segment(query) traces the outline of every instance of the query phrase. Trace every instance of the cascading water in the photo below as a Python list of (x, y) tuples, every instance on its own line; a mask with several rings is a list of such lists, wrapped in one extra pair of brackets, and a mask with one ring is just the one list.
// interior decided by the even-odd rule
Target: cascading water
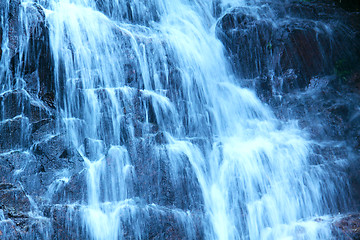
[[(76, 148), (85, 162), (87, 179), (86, 186), (78, 186), (87, 189), (86, 197), (79, 203), (82, 222), (73, 222), (70, 211), (68, 225), (78, 225), (88, 239), (151, 239), (146, 230), (147, 222), (163, 217), (166, 212), (170, 212), (175, 223), (187, 239), (331, 239), (331, 231), (326, 222), (319, 220), (345, 206), (346, 183), (338, 177), (330, 177), (327, 164), (321, 159), (315, 163), (310, 160), (314, 143), (297, 127), (296, 122), (282, 122), (276, 119), (267, 106), (260, 102), (252, 91), (237, 86), (241, 80), (235, 78), (229, 69), (221, 43), (215, 36), (216, 19), (212, 15), (214, 5), (211, 1), (165, 0), (138, 1), (102, 0), (45, 0), (37, 2), (44, 8), (50, 33), (50, 45), (53, 58), (60, 131), (66, 131), (69, 140)], [(225, 1), (221, 6), (248, 4), (252, 2), (233, 2)], [(59, 173), (59, 179), (66, 179), (66, 174)], [(163, 240), (167, 236), (156, 236)]]

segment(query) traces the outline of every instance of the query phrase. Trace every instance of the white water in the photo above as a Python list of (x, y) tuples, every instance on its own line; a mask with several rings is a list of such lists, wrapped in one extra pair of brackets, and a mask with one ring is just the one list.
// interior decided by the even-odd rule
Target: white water
[[(83, 224), (90, 239), (121, 239), (125, 237), (124, 224), (135, 218), (137, 223), (132, 226), (136, 239), (144, 239), (142, 221), (149, 221), (143, 213), (151, 209), (162, 213), (168, 208), (186, 230), (187, 239), (195, 239), (194, 220), (191, 210), (159, 206), (141, 198), (135, 187), (140, 184), (135, 167), (137, 159), (143, 157), (137, 150), (146, 137), (154, 135), (152, 129), (155, 125), (166, 137), (165, 143), (151, 145), (144, 154), (154, 159), (163, 159), (170, 167), (170, 185), (178, 186), (182, 172), (190, 164), (189, 175), (196, 174), (190, 181), (196, 181), (200, 188), (203, 200), (202, 225), (205, 239), (330, 239), (331, 233), (325, 221), (315, 220), (336, 210), (336, 196), (341, 191), (330, 179), (325, 164), (312, 165), (309, 160), (313, 145), (298, 128), (295, 122), (283, 123), (276, 119), (268, 108), (258, 100), (252, 91), (237, 86), (238, 79), (233, 78), (223, 51), (223, 46), (215, 36), (215, 20), (211, 14), (212, 3), (204, 0), (155, 0), (147, 1), (135, 0), (129, 3), (132, 13), (127, 12), (127, 0), (97, 1), (103, 4), (100, 12), (94, 0), (39, 1), (46, 9), (46, 17), (49, 25), (51, 47), (54, 60), (58, 102), (64, 128), (86, 161), (88, 198), (82, 204)], [(246, 4), (241, 1), (225, 1), (222, 6)], [(187, 186), (188, 194), (192, 197), (198, 189)], [(129, 73), (135, 75), (135, 79), (127, 80)], [(201, 205), (194, 199), (190, 199), (189, 203)]]

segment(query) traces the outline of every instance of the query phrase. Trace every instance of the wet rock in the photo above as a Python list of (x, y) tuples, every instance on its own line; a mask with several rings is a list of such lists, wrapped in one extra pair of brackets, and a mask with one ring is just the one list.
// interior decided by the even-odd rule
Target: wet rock
[[(15, 148), (29, 148), (32, 143), (31, 153), (24, 154), (14, 153), (0, 156), (0, 195), (8, 199), (18, 195), (23, 201), (22, 209), (9, 200), (5, 204), (3, 212), (13, 221), (5, 223), (0, 219), (0, 239), (4, 233), (11, 238), (40, 239), (88, 239), (83, 225), (81, 206), (58, 204), (86, 202), (86, 174), (81, 157), (65, 136), (57, 132), (56, 121), (48, 108), (56, 108), (55, 100), (52, 62), (48, 42), (48, 30), (44, 21), (44, 12), (35, 4), (29, 4), (25, 10), (30, 20), (28, 42), (30, 51), (27, 59), (19, 59), (18, 49), (19, 41), (16, 34), (20, 31), (16, 16), (18, 7), (13, 0), (10, 21), (10, 48), (13, 52), (12, 58), (13, 72), (21, 61), (25, 62), (22, 70), (22, 80), (28, 93), (16, 91), (3, 95), (0, 100), (6, 108), (1, 111), (2, 119), (12, 119), (0, 122), (0, 151), (9, 151)], [(180, 219), (187, 219), (192, 211), (202, 211), (203, 199), (194, 171), (186, 156), (178, 156), (184, 167), (179, 169), (171, 162), (166, 149), (160, 147), (168, 142), (165, 133), (159, 131), (159, 124), (162, 118), (157, 112), (151, 97), (145, 96), (143, 91), (137, 91), (144, 88), (139, 71), (139, 63), (132, 61), (133, 53), (128, 52), (129, 63), (124, 66), (125, 74), (124, 78), (125, 84), (136, 91), (133, 99), (127, 101), (123, 94), (117, 92), (115, 96), (122, 100), (123, 126), (133, 126), (134, 133), (124, 127), (121, 131), (121, 145), (125, 145), (131, 149), (131, 160), (134, 165), (137, 178), (131, 179), (134, 183), (134, 197), (141, 197), (146, 203), (160, 206), (146, 205), (135, 217), (123, 220), (124, 236), (130, 239), (137, 238), (134, 225), (144, 230), (143, 239), (203, 239), (200, 215), (196, 222), (187, 223), (186, 228)], [(333, 8), (327, 8), (321, 17), (316, 9), (305, 3), (292, 5), (279, 11), (276, 16), (285, 19), (279, 26), (274, 26), (272, 16), (256, 17), (249, 12), (235, 11), (225, 15), (222, 20), (222, 37), (240, 74), (249, 77), (257, 77), (255, 88), (261, 90), (257, 93), (264, 99), (268, 99), (276, 93), (283, 92), (287, 93), (299, 89), (305, 89), (311, 82), (310, 78), (314, 75), (330, 73), (334, 62), (343, 48), (335, 49), (329, 42), (326, 26), (314, 22), (336, 12)], [(336, 101), (344, 97), (319, 87), (317, 94), (309, 94), (304, 102), (293, 96), (284, 97), (281, 107), (296, 106), (280, 117), (287, 119), (297, 116), (304, 128), (309, 128), (315, 139), (336, 138), (343, 140), (349, 136), (359, 135), (358, 130), (351, 130), (349, 126), (358, 126), (358, 119), (354, 114), (354, 101)], [(173, 101), (183, 97), (180, 84), (181, 72), (173, 66), (169, 73), (159, 67), (160, 81), (170, 81), (170, 88), (166, 94)], [(88, 158), (95, 161), (98, 157), (96, 149), (102, 151), (112, 144), (120, 144), (106, 133), (99, 133), (100, 140), (84, 139), (84, 152)], [(100, 126), (108, 133), (118, 131), (111, 126), (112, 111), (108, 109), (110, 101), (105, 100), (111, 96), (103, 89), (98, 92), (101, 104)], [(51, 229), (44, 223), (39, 223), (25, 214), (30, 204), (23, 192), (29, 193), (52, 224), (52, 232), (40, 232), (40, 228)], [(338, 38), (344, 31), (340, 30), (332, 37), (342, 45), (345, 41), (356, 42), (356, 38)], [(141, 21), (140, 16), (131, 15), (129, 8), (125, 19)], [(17, 180), (22, 184), (24, 191), (13, 185)], [(316, 128), (323, 125), (322, 120), (330, 124), (324, 129)], [(147, 55), (152, 56), (151, 47), (146, 47)], [(123, 215), (132, 216), (133, 207), (129, 210)], [(192, 229), (194, 235), (189, 237), (187, 229)], [(132, 134), (140, 141), (130, 141)], [(180, 101), (178, 109), (186, 110)], [(300, 16), (306, 17), (305, 21), (297, 21)], [(160, 152), (160, 157), (148, 153)], [(333, 49), (334, 53), (328, 54), (327, 49)], [(17, 121), (20, 114), (22, 119), (18, 125)], [(354, 56), (358, 48), (353, 47)], [(313, 106), (316, 101), (321, 102), (317, 106)], [(329, 150), (328, 157), (333, 153)], [(82, 118), (80, 111), (78, 118)], [(323, 57), (329, 56), (330, 60)]]
[[(24, 74), (30, 73), (42, 68), (38, 65), (41, 64), (40, 58), (48, 53), (43, 52), (46, 48), (47, 43), (46, 42), (48, 36), (45, 36), (48, 34), (45, 25), (45, 14), (40, 6), (35, 3), (30, 4), (22, 4), (21, 10), (23, 15), (26, 19), (26, 25), (21, 27), (26, 28), (26, 32), (22, 32), (21, 37), (26, 38), (28, 46), (28, 52), (26, 58), (27, 59), (23, 59), (24, 63)], [(46, 64), (50, 65), (51, 61)], [(23, 19), (19, 19), (20, 22)], [(50, 72), (48, 70), (48, 75)]]
[[(290, 88), (298, 88), (303, 89), (309, 84), (308, 80), (311, 76), (332, 72), (332, 66), (326, 63), (328, 55), (322, 51), (324, 50), (333, 48), (329, 44), (330, 38), (327, 34), (325, 29), (318, 31), (314, 29), (315, 25), (310, 22), (300, 26), (293, 26), (293, 24), (285, 27), (288, 32), (283, 35), (285, 43), (284, 48), (280, 54), (280, 68), (285, 70), (292, 69), (296, 69), (296, 72), (305, 75), (302, 81), (295, 81), (299, 86), (290, 86)], [(320, 42), (322, 39), (325, 41)]]
[[(353, 209), (358, 209), (360, 198), (360, 184), (359, 151), (360, 115), (359, 111), (360, 107), (360, 95), (353, 92), (353, 88), (346, 85), (338, 86), (331, 85), (337, 77), (334, 76), (330, 77), (325, 77), (313, 78), (306, 91), (300, 93), (284, 94), (276, 101), (270, 103), (277, 117), (286, 121), (289, 119), (297, 119), (300, 128), (304, 129), (308, 133), (310, 138), (321, 143), (321, 150), (314, 155), (311, 153), (310, 160), (313, 165), (323, 161), (330, 165), (331, 159), (346, 159), (344, 165), (332, 166), (331, 171), (337, 174), (345, 174), (344, 179), (349, 179), (349, 191), (353, 197), (345, 197), (348, 202), (354, 201), (349, 205)], [(320, 157), (320, 161), (316, 159)]]
[(24, 110), (25, 107), (28, 107), (29, 101), (29, 97), (25, 95), (25, 93), (21, 91), (11, 91), (13, 92), (8, 92), (0, 96), (1, 110), (1, 116), (0, 114), (1, 119), (10, 119), (22, 114)]
[(79, 154), (73, 147), (70, 142), (67, 141), (64, 135), (57, 135), (45, 141), (36, 144), (33, 151), (44, 168), (44, 171), (48, 172), (49, 171), (64, 169), (70, 169), (74, 171), (83, 169), (83, 162), (82, 158)]
[(8, 4), (8, 38), (9, 42), (8, 45), (10, 52), (10, 57), (13, 57), (16, 53), (16, 49), (18, 48), (19, 44), (19, 33), (20, 27), (18, 21), (19, 14), (20, 8), (20, 1), (18, 0), (10, 0)]
[[(157, 240), (164, 239), (168, 240), (173, 239), (179, 240), (182, 239), (203, 239), (201, 225), (199, 225), (199, 222), (193, 222), (190, 215), (187, 216), (179, 211), (163, 208), (162, 209), (150, 208), (146, 214), (145, 212), (146, 220), (144, 226), (146, 230), (143, 234), (145, 238)], [(128, 233), (134, 230), (129, 229)], [(182, 219), (180, 216), (183, 214)], [(126, 224), (125, 226), (125, 232), (126, 230)]]
[(13, 119), (0, 122), (0, 136), (1, 134), (0, 143), (0, 153), (2, 152), (6, 152), (15, 149), (22, 149), (28, 147), (29, 147), (29, 122), (28, 118), (20, 117), (18, 117)]
[(6, 218), (20, 218), (28, 215), (27, 214), (30, 210), (30, 202), (24, 191), (11, 184), (1, 183), (0, 187), (7, 187), (0, 190), (1, 207)]
[(0, 157), (0, 181), (3, 182), (10, 182), (12, 178), (12, 175), (10, 174), (14, 169), (14, 168), (11, 163), (9, 163), (5, 157), (1, 156)]
[(15, 90), (13, 91), (7, 92), (0, 96), (0, 119), (4, 119), (4, 120), (13, 118), (17, 116), (23, 115), (27, 117), (30, 122), (36, 122), (42, 119), (51, 117), (51, 113), (47, 107), (40, 101), (32, 98), (26, 91), (22, 90)]
[[(55, 88), (52, 59), (49, 42), (49, 33), (45, 21), (45, 14), (42, 8), (35, 3), (28, 3), (20, 4), (19, 0), (14, 0), (9, 2), (8, 33), (8, 45), (10, 52), (11, 65), (10, 69), (13, 75), (20, 76), (25, 79), (26, 84), (29, 85), (29, 92), (33, 92), (37, 94), (40, 99), (45, 99), (50, 98), (46, 95), (54, 95)], [(25, 55), (20, 48), (20, 45), (27, 45), (27, 51)], [(16, 85), (22, 79), (16, 79), (14, 84)], [(35, 85), (37, 89), (34, 89)]]
[[(31, 195), (40, 206), (49, 201), (56, 203), (72, 202), (81, 201), (86, 198), (86, 188), (79, 188), (79, 186), (85, 186), (86, 177), (83, 164), (82, 159), (79, 155), (75, 155), (66, 148), (67, 145), (59, 146), (55, 144), (62, 144), (60, 140), (54, 141), (42, 142), (38, 150), (44, 155), (36, 155), (31, 152), (13, 152), (0, 155), (0, 168), (1, 178), (4, 183), (12, 183), (10, 184), (20, 183), (26, 193)], [(42, 147), (46, 143), (53, 146)], [(10, 185), (4, 184), (2, 188)]]
[(47, 200), (45, 196), (46, 193), (49, 185), (50, 185), (49, 181), (45, 181), (49, 178), (53, 180), (55, 177), (53, 172), (52, 176), (44, 173), (44, 169), (42, 165), (36, 161), (32, 160), (33, 161), (29, 161), (25, 168), (23, 172), (16, 177), (21, 181), (21, 182), (23, 186), (27, 193), (31, 195), (35, 200), (36, 201), (41, 204), (42, 202)]
[(6, 10), (8, 6), (8, 2), (7, 1), (4, 1), (0, 2), (0, 17), (4, 17), (5, 13), (5, 9)]
[(0, 163), (2, 163), (2, 169), (4, 173), (3, 177), (3, 181), (6, 183), (16, 184), (20, 183), (26, 193), (34, 196), (38, 196), (42, 194), (46, 191), (46, 186), (43, 185), (41, 181), (41, 165), (31, 153), (23, 152), (17, 152), (15, 151), (10, 153), (4, 154), (0, 156)]
[(84, 151), (87, 157), (91, 160), (98, 160), (102, 157), (101, 154), (102, 153), (104, 152), (105, 148), (104, 142), (100, 140), (91, 139), (89, 138), (85, 138), (84, 141)]
[[(274, 76), (273, 87), (282, 86), (278, 91), (285, 91), (303, 89), (308, 86), (312, 77), (318, 75), (334, 74), (337, 62), (345, 61), (355, 66), (358, 62), (360, 54), (360, 46), (356, 38), (360, 29), (353, 19), (360, 23), (359, 16), (355, 17), (332, 5), (321, 2), (301, 3), (295, 1), (280, 5), (268, 2), (255, 6), (237, 8), (225, 14), (219, 21), (217, 25), (217, 35), (224, 44), (232, 61), (234, 69), (242, 78), (255, 78), (261, 76)], [(291, 69), (297, 77), (292, 78), (290, 82), (286, 81), (279, 82), (284, 74)]]
[[(43, 197), (48, 201), (55, 203), (70, 203), (86, 199), (86, 187), (80, 189), (79, 186), (85, 186), (86, 177), (85, 176), (83, 159), (80, 155), (69, 142), (67, 142), (64, 135), (56, 135), (35, 144), (33, 152), (34, 154), (34, 159), (32, 163), (28, 163), (21, 177), (21, 180), (28, 191), (39, 197)], [(43, 125), (46, 133), (49, 126)], [(42, 130), (38, 130), (40, 135)]]
[[(201, 209), (203, 200), (201, 190), (194, 171), (192, 168), (190, 163), (186, 156), (177, 156), (172, 161), (181, 161), (183, 166), (180, 170), (175, 162), (171, 162), (165, 148), (155, 145), (155, 138), (151, 142), (151, 138), (141, 142), (136, 142), (136, 153), (131, 152), (130, 155), (135, 168), (136, 177), (134, 180), (134, 188), (136, 195), (143, 199), (148, 203), (153, 203), (164, 206), (174, 206), (180, 209), (186, 210), (191, 209)], [(157, 152), (150, 148), (158, 148)]]
[(2, 178), (0, 179), (3, 183), (16, 184), (20, 180), (20, 176), (24, 175), (25, 174), (24, 169), (29, 165), (27, 164), (31, 163), (34, 158), (30, 153), (17, 151), (11, 151), (11, 152), (0, 155), (0, 171)]
[(17, 226), (22, 237), (22, 239), (44, 239), (42, 240), (50, 239), (51, 228), (50, 227), (50, 222), (48, 219), (40, 218), (25, 218), (27, 219), (23, 219), (20, 221), (16, 221), (15, 223)]
[[(146, 239), (203, 239), (201, 220), (201, 215), (194, 213), (184, 212), (180, 210), (151, 205), (144, 206), (139, 203), (134, 206), (131, 200), (129, 203), (125, 203), (118, 217), (119, 237), (126, 239), (137, 239), (141, 231), (141, 238)], [(45, 212), (45, 216), (51, 219), (53, 228), (52, 238), (57, 239), (86, 239), (90, 237), (85, 227), (82, 226), (82, 217), (84, 213), (81, 205), (56, 205), (58, 206), (48, 208)]]
[(339, 239), (349, 239), (356, 240), (360, 239), (360, 215), (358, 214), (350, 214), (352, 215), (345, 216), (339, 220), (333, 223), (334, 233), (335, 236), (339, 237)]
[(50, 234), (46, 231), (49, 229), (49, 224), (46, 219), (26, 218), (17, 218), (19, 219), (12, 220), (8, 219), (0, 222), (0, 238), (5, 240), (20, 239), (39, 239), (44, 240), (50, 238)]
[[(136, 215), (133, 214), (129, 215), (128, 223), (124, 220), (122, 221), (124, 230), (125, 237), (131, 237), (137, 234), (131, 226), (135, 224), (143, 229), (147, 229), (141, 235), (147, 239), (204, 239), (201, 221), (202, 216), (196, 212), (184, 212), (175, 208), (174, 209), (153, 205), (143, 208), (139, 208)], [(138, 216), (142, 221), (135, 223)]]
[(48, 206), (44, 212), (46, 217), (48, 217), (51, 221), (52, 226), (52, 230), (51, 239), (62, 239), (66, 240), (77, 239), (87, 239), (88, 237), (85, 232), (85, 229), (82, 228), (82, 220), (81, 215), (80, 206), (76, 205), (57, 205), (55, 206)]
[(0, 191), (5, 190), (7, 190), (15, 188), (15, 186), (11, 184), (7, 183), (0, 183)]
[(86, 186), (87, 182), (87, 177), (86, 173), (88, 173), (84, 170), (71, 176), (69, 180), (64, 182), (64, 181), (57, 186), (53, 193), (51, 197), (51, 202), (55, 204), (62, 203), (86, 203), (87, 201), (87, 192), (88, 190)]
[(359, 127), (355, 120), (358, 113), (360, 95), (354, 94), (345, 86), (342, 90), (333, 87), (328, 84), (333, 80), (326, 78), (318, 78), (313, 81), (308, 89), (302, 93), (282, 95), (281, 100), (275, 101), (270, 100), (270, 105), (274, 110), (276, 115), (281, 119), (298, 119), (300, 127), (305, 128), (311, 135), (312, 139), (323, 140), (333, 140), (346, 141), (352, 147), (356, 147), (356, 136), (358, 135)]
[(37, 143), (45, 140), (50, 137), (48, 136), (52, 136), (56, 135), (56, 128), (57, 130), (56, 124), (56, 120), (52, 118), (45, 118), (37, 122), (35, 122), (31, 124), (31, 131), (32, 129), (31, 136), (31, 142), (33, 143)]
[(126, 2), (126, 6), (123, 7), (121, 12), (116, 11), (117, 8), (113, 7), (114, 2), (106, 2), (97, 0), (96, 3), (98, 9), (105, 14), (111, 17), (115, 16), (123, 21), (130, 23), (135, 23), (141, 25), (149, 26), (151, 22), (156, 22), (160, 20), (160, 14), (156, 8), (156, 5), (152, 2), (141, 2), (138, 4), (131, 4), (131, 2)]
[(25, 74), (37, 72), (39, 79), (39, 98), (45, 101), (51, 103), (48, 105), (53, 106), (55, 87), (54, 77), (53, 64), (50, 47), (49, 32), (45, 22), (45, 14), (40, 6), (34, 3), (34, 4), (27, 4), (24, 10), (26, 15), (29, 16), (28, 22), (29, 34), (28, 58), (24, 60), (26, 64), (24, 70)]
[(0, 238), (6, 240), (18, 239), (20, 238), (20, 234), (18, 233), (16, 229), (16, 225), (10, 220), (3, 220), (1, 221), (0, 222)]
[[(360, 31), (358, 14), (350, 14), (325, 1), (309, 2), (294, 2), (285, 3), (282, 7), (274, 3), (264, 2), (255, 7), (251, 6), (247, 7), (236, 8), (225, 14), (218, 23), (217, 28), (218, 37), (224, 42), (235, 70), (242, 77), (254, 79), (244, 83), (247, 87), (255, 89), (259, 97), (270, 105), (279, 119), (287, 120), (292, 119), (298, 119), (299, 126), (309, 133), (312, 139), (319, 141), (338, 141), (347, 146), (345, 155), (336, 155), (342, 158), (347, 159), (352, 167), (345, 171), (350, 174), (353, 195), (358, 196), (357, 184), (358, 180), (356, 168), (358, 161), (356, 156), (360, 145), (359, 137), (360, 129), (357, 119), (359, 110), (358, 77), (360, 45), (356, 39)], [(330, 159), (337, 146), (320, 154)]]
[(360, 208), (360, 167), (359, 165), (360, 159), (357, 159), (351, 163), (348, 171), (349, 173), (349, 181), (351, 188), (354, 201), (355, 208), (358, 209)]

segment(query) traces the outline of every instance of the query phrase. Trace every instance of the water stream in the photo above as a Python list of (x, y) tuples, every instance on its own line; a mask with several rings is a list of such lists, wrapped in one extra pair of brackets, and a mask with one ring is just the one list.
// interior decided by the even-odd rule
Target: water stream
[[(283, 122), (277, 119), (268, 107), (259, 100), (251, 90), (240, 87), (242, 80), (234, 77), (220, 41), (215, 36), (216, 19), (213, 15), (214, 2), (203, 0), (42, 0), (36, 2), (44, 8), (50, 33), (50, 45), (53, 58), (59, 120), (58, 127), (67, 133), (68, 139), (75, 145), (85, 162), (87, 178), (86, 186), (78, 186), (87, 189), (86, 196), (80, 204), (82, 222), (77, 223), (85, 232), (88, 239), (127, 239), (130, 235), (135, 239), (148, 239), (145, 227), (147, 222), (170, 213), (187, 239), (203, 238), (224, 240), (231, 239), (331, 239), (331, 231), (325, 218), (344, 205), (341, 192), (345, 190), (335, 177), (331, 177), (324, 159), (314, 164), (310, 159), (315, 144), (297, 125), (296, 121)], [(233, 7), (252, 3), (247, 1), (227, 1), (221, 3), (224, 12)], [(166, 196), (163, 188), (167, 188), (171, 196)], [(164, 171), (161, 176), (152, 170)], [(148, 179), (154, 183), (146, 183), (141, 179)]]

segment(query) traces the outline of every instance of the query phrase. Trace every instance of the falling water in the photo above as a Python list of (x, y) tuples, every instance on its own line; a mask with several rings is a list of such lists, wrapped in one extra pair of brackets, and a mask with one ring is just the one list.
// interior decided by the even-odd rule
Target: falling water
[[(307, 134), (298, 128), (296, 121), (282, 122), (276, 119), (271, 110), (258, 99), (252, 91), (239, 87), (241, 80), (234, 77), (228, 65), (221, 42), (215, 37), (216, 18), (212, 15), (214, 3), (203, 0), (133, 0), (44, 0), (36, 2), (44, 8), (50, 33), (50, 43), (53, 59), (60, 129), (64, 130), (85, 161), (87, 180), (87, 193), (80, 205), (82, 222), (73, 223), (69, 218), (69, 224), (78, 224), (89, 239), (121, 239), (131, 236), (135, 239), (147, 239), (145, 224), (170, 212), (179, 228), (183, 229), (186, 239), (256, 239), (331, 239), (331, 230), (324, 219), (345, 204), (342, 198), (344, 189), (337, 178), (329, 176), (329, 170), (323, 158), (314, 163), (310, 160), (315, 143), (308, 139)], [(252, 3), (243, 1), (223, 1), (222, 7), (238, 6)], [(164, 184), (169, 187), (173, 196), (164, 201)], [(151, 173), (146, 166), (153, 166), (159, 173)], [(150, 179), (153, 183), (145, 183), (140, 179)], [(166, 176), (165, 183), (160, 173)]]

